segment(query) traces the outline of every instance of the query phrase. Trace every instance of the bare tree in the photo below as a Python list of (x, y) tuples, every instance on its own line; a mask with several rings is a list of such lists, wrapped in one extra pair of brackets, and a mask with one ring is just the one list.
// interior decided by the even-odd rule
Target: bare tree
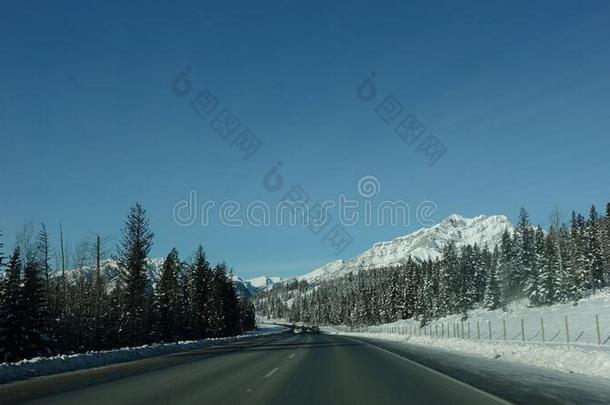
[(36, 249), (35, 234), (35, 226), (32, 220), (27, 220), (24, 224), (22, 228), (17, 232), (16, 237), (16, 246), (19, 247), (22, 255), (26, 260), (30, 260), (34, 258), (35, 253)]

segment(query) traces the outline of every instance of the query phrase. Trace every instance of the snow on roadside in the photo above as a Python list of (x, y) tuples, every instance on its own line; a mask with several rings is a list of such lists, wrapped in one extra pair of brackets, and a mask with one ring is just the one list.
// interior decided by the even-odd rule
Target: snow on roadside
[(451, 352), (468, 354), (491, 359), (501, 359), (560, 371), (610, 379), (610, 323), (610, 287), (574, 303), (565, 303), (539, 307), (529, 307), (526, 300), (512, 302), (505, 309), (491, 310), (480, 308), (469, 311), (465, 320), (460, 314), (452, 315), (433, 321), (423, 329), (417, 319), (402, 320), (387, 324), (367, 327), (354, 331), (339, 327), (325, 329), (331, 333), (367, 337), (437, 348)]
[(344, 332), (331, 328), (326, 328), (327, 332), (341, 335), (371, 338), (422, 346), (438, 348), (450, 352), (477, 356), (489, 359), (498, 359), (540, 367), (568, 373), (577, 373), (593, 377), (610, 379), (610, 350), (606, 347), (592, 346), (545, 345), (532, 343), (490, 341), (476, 341), (451, 338), (440, 338), (425, 336), (410, 336), (392, 333)]
[(105, 351), (95, 351), (84, 353), (68, 355), (61, 355), (50, 357), (39, 357), (12, 363), (0, 363), (0, 384), (34, 377), (102, 366), (179, 352), (215, 346), (232, 342), (277, 334), (285, 332), (287, 328), (275, 325), (258, 325), (256, 330), (238, 336), (219, 338), (211, 338), (194, 341), (181, 341), (173, 343), (163, 343), (146, 345), (135, 347), (129, 347)]

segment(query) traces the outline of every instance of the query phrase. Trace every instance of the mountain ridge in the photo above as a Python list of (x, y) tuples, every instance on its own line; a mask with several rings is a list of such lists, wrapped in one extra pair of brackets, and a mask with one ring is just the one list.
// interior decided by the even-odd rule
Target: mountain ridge
[[(458, 214), (452, 214), (433, 226), (421, 228), (409, 234), (387, 241), (375, 242), (373, 246), (362, 253), (348, 260), (334, 260), (301, 276), (291, 278), (300, 281), (306, 281), (313, 284), (339, 277), (353, 272), (378, 268), (398, 266), (407, 262), (409, 258), (418, 261), (433, 260), (441, 257), (444, 246), (453, 241), (458, 248), (469, 245), (487, 246), (491, 249), (501, 242), (502, 235), (505, 231), (514, 232), (514, 227), (510, 220), (504, 215), (480, 215), (472, 218), (468, 218)], [(267, 290), (274, 286), (266, 286)]]

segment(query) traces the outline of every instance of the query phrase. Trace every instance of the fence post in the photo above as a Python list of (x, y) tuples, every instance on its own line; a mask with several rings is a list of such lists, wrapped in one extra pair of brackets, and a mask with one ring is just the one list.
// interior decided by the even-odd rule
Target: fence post
[(471, 324), (469, 320), (468, 325), (468, 338), (470, 341), (471, 337)]
[(435, 327), (435, 336), (438, 337), (438, 324), (436, 324)]
[(461, 338), (464, 339), (464, 322), (462, 321), (460, 321), (461, 327)]
[(505, 319), (501, 320), (503, 321), (503, 338), (505, 342), (507, 339), (506, 322), (506, 320)]
[(541, 332), (542, 338), (542, 342), (545, 343), (545, 333), (543, 317), (540, 318)]
[(595, 316), (596, 328), (596, 330), (598, 345), (601, 345), (601, 336), (600, 332), (599, 317), (597, 313)]
[(481, 341), (480, 340), (480, 321), (477, 321), (477, 340)]
[(565, 321), (565, 326), (566, 338), (566, 342), (569, 343), (570, 341), (569, 330), (568, 319), (567, 314), (564, 319)]
[(525, 319), (521, 318), (521, 329), (522, 341), (525, 341), (525, 337), (524, 324), (524, 320)]
[(492, 329), (490, 320), (486, 321), (488, 322), (489, 340), (491, 341), (492, 339)]

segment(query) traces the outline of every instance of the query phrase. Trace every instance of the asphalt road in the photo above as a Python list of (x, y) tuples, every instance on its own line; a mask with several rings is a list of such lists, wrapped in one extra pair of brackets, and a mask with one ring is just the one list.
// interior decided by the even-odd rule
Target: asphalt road
[(491, 395), (425, 367), (385, 349), (356, 339), (330, 335), (303, 334), (297, 335), (284, 334), (205, 349), (45, 377), (0, 386), (0, 403), (55, 404), (327, 404), (495, 404), (504, 402)]

